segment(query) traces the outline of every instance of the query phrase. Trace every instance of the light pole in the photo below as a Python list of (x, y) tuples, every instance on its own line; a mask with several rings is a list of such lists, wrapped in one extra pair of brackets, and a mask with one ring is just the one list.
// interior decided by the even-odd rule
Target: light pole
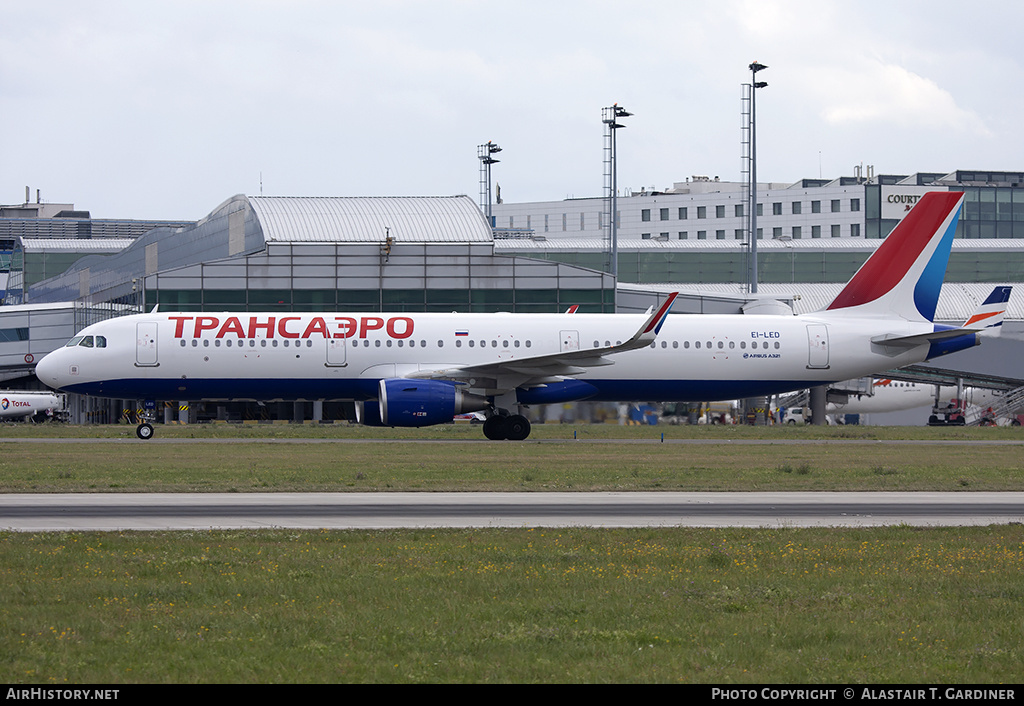
[(488, 143), (478, 146), (478, 157), (481, 162), (480, 191), (480, 205), (482, 210), (485, 214), (490, 227), (494, 227), (491, 204), (492, 203), (491, 192), (491, 165), (500, 161), (492, 157), (493, 154), (501, 151), (500, 147), (491, 141), (486, 142)]
[(617, 152), (616, 129), (626, 127), (617, 120), (633, 115), (616, 103), (602, 110), (602, 121), (605, 125), (606, 178), (606, 187), (609, 206), (609, 235), (611, 255), (610, 270), (616, 282), (618, 269), (617, 254)]
[(750, 291), (755, 294), (758, 292), (757, 243), (757, 188), (756, 165), (756, 113), (755, 98), (757, 89), (767, 87), (767, 82), (756, 82), (756, 73), (768, 67), (755, 61), (749, 65), (752, 75), (750, 98), (750, 189), (750, 232), (751, 254)]

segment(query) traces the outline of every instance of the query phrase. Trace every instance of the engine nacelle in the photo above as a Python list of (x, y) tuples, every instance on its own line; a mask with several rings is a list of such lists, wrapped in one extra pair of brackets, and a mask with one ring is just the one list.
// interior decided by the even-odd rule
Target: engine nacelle
[[(451, 422), (455, 415), (486, 409), (490, 406), (486, 398), (465, 393), (453, 383), (443, 381), (395, 378), (381, 380), (379, 384), (379, 415), (381, 425), (397, 427), (419, 427)], [(369, 401), (365, 411), (369, 412)]]

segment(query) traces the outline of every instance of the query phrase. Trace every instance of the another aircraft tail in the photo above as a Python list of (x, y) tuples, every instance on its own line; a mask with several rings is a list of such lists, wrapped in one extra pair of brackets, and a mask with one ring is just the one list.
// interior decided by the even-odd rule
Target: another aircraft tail
[(1011, 286), (997, 286), (977, 309), (964, 323), (961, 328), (968, 329), (979, 329), (984, 332), (997, 334), (1001, 329), (1012, 288)]
[(894, 317), (916, 322), (929, 322), (933, 320), (940, 290), (944, 278), (963, 197), (960, 192), (927, 192), (857, 272), (826, 310), (850, 310), (851, 314), (862, 316)]

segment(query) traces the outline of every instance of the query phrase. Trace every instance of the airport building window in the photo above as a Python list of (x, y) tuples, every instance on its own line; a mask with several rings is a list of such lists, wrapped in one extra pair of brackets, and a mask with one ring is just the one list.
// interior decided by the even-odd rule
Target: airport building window
[(841, 233), (840, 232), (840, 224), (831, 224), (831, 237), (840, 237)]
[(853, 212), (860, 212), (860, 198), (853, 198), (850, 202), (850, 210)]
[(716, 218), (725, 218), (725, 205), (719, 205), (715, 207), (716, 211)]
[(811, 235), (812, 239), (821, 237), (821, 225), (813, 225), (812, 228)]
[(706, 206), (697, 206), (697, 219), (706, 219)]
[(782, 215), (782, 202), (776, 202), (772, 204), (772, 215)]
[(680, 207), (678, 210), (678, 220), (687, 220), (687, 207)]
[(650, 209), (641, 209), (641, 222), (649, 222), (651, 219), (651, 213)]
[(840, 199), (832, 199), (831, 202), (831, 212), (836, 213), (840, 212)]
[(793, 215), (797, 215), (802, 213), (802, 202), (798, 201), (794, 201), (791, 205), (792, 213)]
[(0, 343), (6, 342), (23, 341), (29, 340), (29, 328), (25, 327), (0, 329)]
[(812, 214), (816, 214), (821, 212), (821, 204), (820, 200), (812, 200), (811, 205), (811, 210)]
[(736, 204), (734, 208), (734, 217), (743, 217), (744, 213), (744, 204)]
[(669, 208), (661, 208), (659, 212), (659, 216), (660, 220), (665, 221), (669, 220)]

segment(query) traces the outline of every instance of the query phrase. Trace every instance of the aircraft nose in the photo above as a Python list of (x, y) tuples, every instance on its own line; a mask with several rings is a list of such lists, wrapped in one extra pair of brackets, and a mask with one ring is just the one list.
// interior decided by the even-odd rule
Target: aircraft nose
[(64, 382), (60, 377), (59, 350), (50, 353), (45, 356), (37, 364), (35, 370), (35, 374), (40, 381), (52, 388), (59, 389)]

